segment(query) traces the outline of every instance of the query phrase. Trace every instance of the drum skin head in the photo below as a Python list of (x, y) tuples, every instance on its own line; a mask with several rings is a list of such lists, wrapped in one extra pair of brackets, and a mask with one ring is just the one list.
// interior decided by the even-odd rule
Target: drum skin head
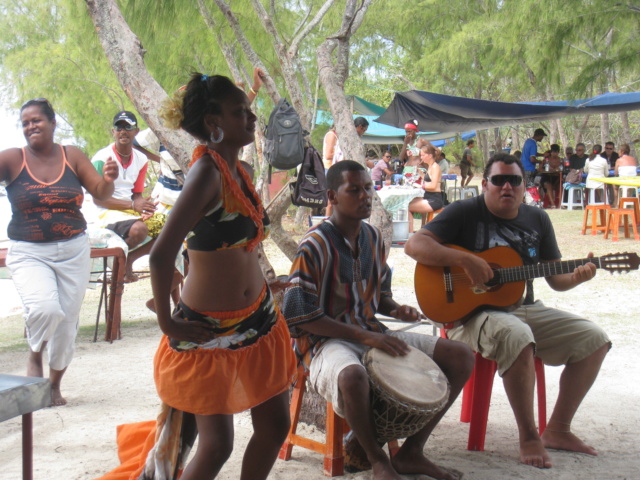
[(410, 346), (410, 352), (405, 356), (393, 357), (380, 349), (372, 348), (366, 352), (363, 362), (373, 382), (399, 400), (418, 406), (429, 406), (438, 404), (448, 397), (448, 380), (434, 361), (421, 351)]

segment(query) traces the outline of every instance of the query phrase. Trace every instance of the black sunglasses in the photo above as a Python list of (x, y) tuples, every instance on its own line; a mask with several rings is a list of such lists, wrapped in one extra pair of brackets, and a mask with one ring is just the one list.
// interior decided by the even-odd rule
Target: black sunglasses
[(135, 125), (131, 125), (127, 124), (128, 125), (116, 125), (113, 127), (115, 131), (123, 131), (123, 130), (127, 131), (131, 131), (135, 129), (136, 127)]
[(517, 187), (521, 185), (523, 180), (523, 177), (519, 175), (493, 175), (486, 179), (496, 186), (501, 187), (508, 183), (513, 187)]
[(391, 158), (391, 155), (386, 155), (382, 158)]

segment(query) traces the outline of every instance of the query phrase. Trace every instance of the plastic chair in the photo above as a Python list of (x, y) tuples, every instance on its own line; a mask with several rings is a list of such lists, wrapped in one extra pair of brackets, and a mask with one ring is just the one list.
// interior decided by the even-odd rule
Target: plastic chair
[(634, 234), (634, 238), (636, 241), (640, 239), (637, 228), (637, 218), (635, 213), (635, 209), (621, 208), (616, 209), (608, 209), (609, 214), (604, 237), (606, 240), (612, 231), (612, 241), (615, 242), (619, 240), (619, 231), (621, 224), (621, 220), (623, 220), (624, 232), (624, 238), (630, 238), (629, 223), (630, 221)]
[(620, 197), (626, 197), (628, 198), (633, 197), (637, 197), (637, 187), (625, 185), (621, 185), (620, 187), (619, 185), (619, 193)]
[(435, 211), (429, 212), (426, 214), (421, 214), (421, 225), (423, 226), (427, 223), (433, 220), (434, 216), (440, 213), (443, 209), (442, 208)]
[[(338, 416), (334, 411), (329, 401), (326, 405), (325, 443), (320, 442), (300, 436), (296, 432), (299, 420), (308, 374), (301, 364), (298, 368), (297, 380), (294, 385), (291, 397), (290, 410), (291, 424), (287, 438), (281, 448), (278, 457), (285, 461), (291, 459), (293, 446), (299, 446), (324, 455), (323, 471), (324, 475), (329, 477), (340, 476), (344, 474), (343, 434), (350, 430), (345, 420)], [(394, 455), (398, 449), (398, 444), (395, 440), (388, 443), (390, 455)]]
[(466, 186), (462, 189), (461, 196), (462, 199), (474, 197), (479, 195), (479, 191), (478, 187), (474, 185), (475, 186)]
[[(600, 205), (607, 204), (607, 199), (606, 190), (603, 185), (603, 187), (592, 188), (588, 188), (588, 195), (589, 193), (588, 204), (591, 205)], [(601, 201), (596, 201), (596, 193), (598, 190), (602, 192), (600, 196)]]
[(462, 198), (462, 187), (449, 187), (447, 190), (447, 197), (449, 201), (449, 202), (453, 202)]
[[(493, 382), (497, 368), (497, 362), (485, 359), (476, 351), (474, 369), (463, 390), (460, 422), (470, 423), (467, 450), (474, 451), (484, 451), (484, 447)], [(544, 365), (539, 357), (534, 357), (538, 407), (538, 428), (541, 436), (546, 426), (546, 387)], [(447, 339), (445, 330), (441, 330), (441, 336)]]
[(640, 199), (637, 197), (620, 197), (618, 203), (618, 208), (627, 208), (627, 205), (631, 204), (635, 212), (636, 221), (640, 221)]
[(584, 210), (584, 187), (579, 184), (574, 184), (564, 183), (564, 192), (563, 199), (561, 203), (561, 207), (567, 207), (568, 210), (573, 210), (574, 207), (578, 207)]
[[(599, 232), (605, 232), (607, 228), (606, 221), (607, 223), (607, 212), (610, 208), (610, 205), (604, 204), (590, 205), (585, 206), (583, 221), (583, 224), (581, 232), (582, 236), (586, 234), (587, 229), (591, 229), (591, 234), (595, 235)], [(589, 217), (591, 214), (591, 225), (589, 225)]]

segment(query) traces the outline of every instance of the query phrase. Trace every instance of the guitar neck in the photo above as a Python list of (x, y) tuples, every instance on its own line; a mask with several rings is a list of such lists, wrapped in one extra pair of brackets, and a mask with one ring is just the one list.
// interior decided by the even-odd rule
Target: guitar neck
[(495, 273), (498, 278), (496, 283), (506, 283), (526, 280), (536, 278), (553, 276), (563, 274), (572, 273), (577, 267), (590, 263), (595, 264), (596, 268), (602, 268), (600, 256), (599, 257), (588, 258), (560, 261), (541, 263), (533, 265), (527, 265), (515, 267), (501, 268), (496, 270)]

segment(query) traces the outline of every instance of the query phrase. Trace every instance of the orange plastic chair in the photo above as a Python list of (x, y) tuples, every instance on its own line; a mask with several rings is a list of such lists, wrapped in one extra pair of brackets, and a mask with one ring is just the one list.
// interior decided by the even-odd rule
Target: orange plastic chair
[[(474, 369), (463, 390), (460, 422), (470, 423), (467, 449), (471, 451), (484, 451), (486, 431), (493, 383), (497, 367), (497, 362), (485, 359), (476, 351)], [(538, 408), (538, 426), (540, 435), (544, 432), (546, 425), (546, 388), (544, 366), (540, 358), (534, 357), (535, 364)], [(441, 330), (441, 336), (447, 339), (445, 330)]]
[(640, 239), (638, 234), (636, 213), (634, 209), (622, 208), (612, 209), (608, 210), (609, 213), (604, 238), (607, 239), (611, 231), (612, 235), (612, 241), (615, 242), (619, 240), (619, 231), (621, 224), (621, 220), (624, 227), (624, 238), (630, 238), (629, 223), (630, 223), (634, 234), (634, 238), (637, 242)]
[[(591, 228), (591, 234), (595, 235), (599, 232), (606, 232), (607, 228), (607, 213), (610, 208), (610, 205), (595, 204), (597, 205), (588, 205), (585, 207), (581, 234), (585, 235), (587, 230)], [(591, 213), (591, 225), (589, 225), (589, 216)]]

